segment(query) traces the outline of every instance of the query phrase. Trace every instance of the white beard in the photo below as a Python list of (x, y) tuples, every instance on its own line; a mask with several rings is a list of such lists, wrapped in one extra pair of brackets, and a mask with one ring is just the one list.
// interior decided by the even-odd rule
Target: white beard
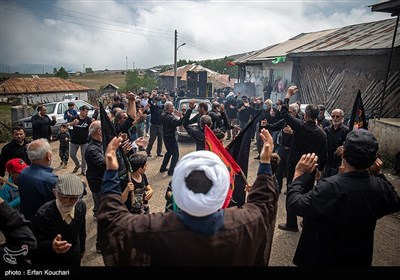
[(63, 206), (59, 200), (57, 199), (56, 198), (56, 203), (59, 208), (59, 210), (65, 214), (70, 213), (74, 208), (76, 204), (76, 203), (71, 206)]

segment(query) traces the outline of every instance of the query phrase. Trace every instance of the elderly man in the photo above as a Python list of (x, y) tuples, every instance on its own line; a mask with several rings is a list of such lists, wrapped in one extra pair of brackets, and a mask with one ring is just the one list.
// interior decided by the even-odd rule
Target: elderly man
[(0, 160), (0, 176), (4, 177), (5, 173), (6, 163), (11, 159), (15, 158), (19, 158), (29, 165), (31, 162), (28, 157), (27, 152), (27, 146), (28, 142), (25, 138), (25, 131), (23, 127), (18, 126), (12, 128), (12, 134), (13, 140), (9, 143), (5, 145), (1, 151)]
[(227, 195), (229, 186), (229, 172), (222, 160), (214, 153), (207, 151), (197, 151), (184, 156), (176, 167), (171, 183), (175, 202), (181, 210), (174, 212), (145, 215), (130, 214), (122, 202), (118, 179), (116, 150), (121, 143), (122, 138), (114, 138), (110, 143), (106, 152), (106, 159), (107, 169), (102, 187), (102, 194), (98, 218), (98, 228), (105, 247), (102, 251), (106, 265), (132, 265), (134, 248), (138, 249), (151, 257), (151, 265), (208, 266), (252, 266), (265, 264), (263, 255), (266, 245), (266, 230), (274, 216), (277, 196), (273, 181), (270, 163), (271, 153), (273, 149), (273, 141), (268, 131), (262, 130), (264, 146), (261, 156), (261, 161), (257, 178), (248, 196), (247, 203), (240, 208), (236, 207), (221, 209)]
[(32, 220), (32, 228), (38, 243), (38, 248), (32, 252), (32, 265), (51, 265), (72, 267), (73, 266), (79, 266), (85, 251), (86, 233), (86, 222), (85, 218), (86, 212), (86, 206), (83, 200), (79, 199), (83, 192), (82, 179), (74, 174), (67, 174), (58, 176), (58, 181), (53, 191), (56, 199), (48, 202), (39, 208)]
[[(176, 138), (176, 131), (177, 131), (176, 127), (182, 125), (182, 114), (176, 111), (172, 102), (169, 101), (164, 104), (165, 112), (161, 116), (161, 121), (163, 128), (163, 140), (167, 151), (165, 154), (160, 170), (161, 173), (168, 171), (168, 175), (172, 177), (174, 170), (179, 158), (179, 153), (178, 144)], [(179, 119), (175, 119), (174, 112), (179, 116)], [(171, 158), (171, 162), (168, 170), (167, 166)]]
[(339, 109), (334, 109), (331, 115), (332, 119), (332, 123), (330, 126), (323, 128), (327, 136), (327, 159), (324, 171), (324, 178), (334, 175), (338, 173), (339, 167), (341, 165), (343, 149), (343, 144), (349, 131), (349, 128), (343, 124), (344, 120), (344, 114), (343, 110)]
[(91, 137), (91, 140), (85, 152), (85, 159), (88, 165), (86, 177), (88, 182), (89, 188), (91, 191), (94, 204), (93, 209), (93, 216), (97, 218), (97, 212), (100, 199), (100, 188), (103, 180), (103, 176), (106, 169), (102, 144), (102, 140), (101, 121), (94, 121), (89, 128), (89, 133)]
[(400, 199), (393, 187), (380, 170), (382, 163), (377, 157), (378, 143), (372, 133), (362, 128), (349, 133), (344, 143), (343, 160), (344, 172), (322, 180), (310, 192), (307, 186), (314, 180), (310, 174), (317, 166), (317, 156), (313, 153), (302, 156), (296, 167), (294, 179), (287, 195), (287, 204), (290, 211), (297, 215), (304, 217), (304, 226), (294, 258), (293, 263), (300, 266), (371, 266), (372, 261), (374, 238), (374, 232), (377, 220), (384, 216), (400, 210)]
[(54, 195), (52, 190), (55, 186), (57, 181), (57, 176), (53, 174), (53, 168), (50, 167), (52, 162), (52, 149), (47, 139), (38, 139), (30, 143), (27, 150), (28, 156), (32, 163), (30, 167), (23, 169), (19, 177), (18, 183), (21, 202), (20, 207), (20, 212), (24, 215), (26, 219), (30, 220), (37, 210), (41, 206), (47, 202), (54, 199)]

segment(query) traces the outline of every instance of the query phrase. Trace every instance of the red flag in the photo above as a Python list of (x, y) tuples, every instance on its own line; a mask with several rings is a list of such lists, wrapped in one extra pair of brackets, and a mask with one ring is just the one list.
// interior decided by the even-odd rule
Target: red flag
[(227, 61), (226, 64), (228, 66), (234, 66), (237, 64), (233, 61)]
[(205, 149), (213, 152), (220, 157), (220, 158), (225, 164), (230, 174), (230, 185), (228, 193), (222, 208), (226, 208), (229, 204), (232, 197), (233, 192), (234, 188), (234, 179), (236, 173), (240, 172), (240, 167), (224, 147), (217, 137), (215, 135), (211, 129), (207, 126), (205, 126)]

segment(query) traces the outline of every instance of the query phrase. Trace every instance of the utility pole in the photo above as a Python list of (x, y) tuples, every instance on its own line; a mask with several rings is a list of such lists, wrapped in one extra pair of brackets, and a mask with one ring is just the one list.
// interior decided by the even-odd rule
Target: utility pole
[(128, 70), (128, 57), (126, 55), (126, 70)]
[(173, 89), (174, 91), (177, 87), (177, 52), (179, 48), (180, 47), (186, 45), (186, 43), (180, 44), (182, 45), (177, 46), (177, 41), (178, 37), (177, 34), (177, 30), (175, 30), (175, 34), (174, 49), (174, 87)]
[(177, 30), (175, 30), (174, 43), (174, 86), (173, 91), (175, 91), (177, 87)]
[(85, 64), (83, 64), (83, 69), (82, 73), (85, 73)]

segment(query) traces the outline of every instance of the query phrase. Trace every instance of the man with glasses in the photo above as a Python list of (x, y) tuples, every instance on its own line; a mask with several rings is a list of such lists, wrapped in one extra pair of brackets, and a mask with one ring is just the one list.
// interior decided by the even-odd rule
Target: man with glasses
[(339, 109), (334, 109), (331, 114), (332, 122), (330, 126), (323, 128), (327, 136), (327, 153), (328, 151), (327, 159), (323, 175), (325, 178), (337, 174), (339, 167), (341, 164), (343, 149), (343, 144), (349, 131), (348, 127), (343, 124), (344, 120), (344, 114), (343, 110)]

